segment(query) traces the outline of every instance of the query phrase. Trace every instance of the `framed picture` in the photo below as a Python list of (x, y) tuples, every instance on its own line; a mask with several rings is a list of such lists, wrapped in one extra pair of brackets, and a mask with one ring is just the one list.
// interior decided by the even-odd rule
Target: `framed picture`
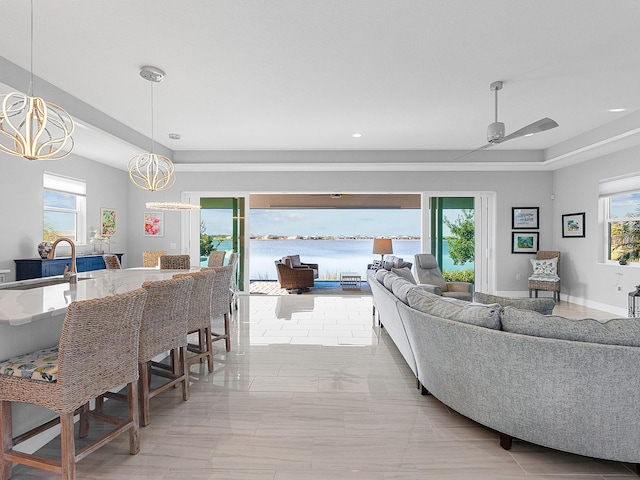
[(562, 215), (562, 237), (585, 237), (585, 213), (578, 213), (566, 214)]
[(160, 237), (164, 236), (164, 212), (144, 212), (144, 236)]
[(117, 211), (114, 209), (104, 208), (100, 208), (100, 215), (101, 220), (100, 235), (107, 237), (115, 236), (117, 231)]
[(539, 229), (539, 207), (512, 207), (512, 229)]
[(538, 249), (538, 240), (539, 232), (512, 232), (512, 253), (519, 253), (532, 254), (537, 253)]

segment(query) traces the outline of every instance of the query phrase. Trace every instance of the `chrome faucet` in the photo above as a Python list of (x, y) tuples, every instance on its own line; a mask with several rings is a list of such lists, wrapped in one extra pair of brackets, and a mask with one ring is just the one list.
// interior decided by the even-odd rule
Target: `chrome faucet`
[(51, 249), (47, 257), (49, 259), (53, 259), (55, 255), (55, 250), (58, 243), (62, 241), (66, 241), (70, 245), (71, 249), (71, 263), (70, 268), (67, 266), (65, 266), (63, 278), (71, 283), (77, 283), (76, 258), (75, 243), (70, 239), (66, 237), (61, 237), (56, 240), (53, 244)]

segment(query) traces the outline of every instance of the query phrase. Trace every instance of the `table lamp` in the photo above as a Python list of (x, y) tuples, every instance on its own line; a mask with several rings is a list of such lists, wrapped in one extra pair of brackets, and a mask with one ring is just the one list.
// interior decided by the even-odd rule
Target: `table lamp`
[(385, 238), (375, 238), (373, 245), (373, 252), (371, 253), (377, 254), (381, 254), (381, 261), (384, 261), (384, 255), (393, 253), (392, 240)]

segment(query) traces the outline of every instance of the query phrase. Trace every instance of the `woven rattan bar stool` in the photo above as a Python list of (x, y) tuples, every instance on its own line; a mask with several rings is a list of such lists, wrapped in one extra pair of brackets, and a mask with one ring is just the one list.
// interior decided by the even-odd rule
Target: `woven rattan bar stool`
[(208, 265), (206, 266), (210, 267), (223, 266), (226, 253), (226, 251), (215, 251), (215, 250), (210, 252), (208, 259)]
[(160, 265), (160, 269), (190, 269), (190, 255), (161, 255), (159, 259)]
[(194, 279), (188, 310), (188, 330), (189, 334), (198, 334), (198, 344), (189, 343), (188, 347), (188, 351), (194, 354), (188, 356), (187, 361), (189, 365), (207, 360), (209, 372), (213, 372), (213, 353), (211, 331), (211, 304), (212, 294), (216, 277), (216, 273), (214, 269), (203, 269), (202, 271), (174, 275), (174, 278), (180, 278), (184, 276), (188, 276)]
[[(2, 448), (2, 465), (0, 479), (9, 480), (13, 462), (61, 474), (63, 480), (75, 479), (76, 462), (124, 432), (129, 431), (129, 452), (135, 455), (139, 450), (139, 414), (137, 398), (139, 330), (147, 292), (141, 288), (132, 292), (96, 299), (74, 302), (68, 306), (58, 347), (8, 360), (0, 364), (0, 444)], [(23, 402), (38, 405), (56, 412), (60, 417), (13, 439), (11, 402)], [(15, 451), (13, 447), (58, 423), (61, 427), (61, 460), (56, 460)], [(127, 385), (129, 396), (127, 420), (88, 411), (88, 401), (119, 385)], [(74, 437), (74, 412), (81, 410), (80, 436), (87, 436), (88, 415), (111, 424), (116, 427), (76, 453)]]
[[(140, 330), (139, 353), (138, 357), (139, 379), (140, 425), (147, 426), (150, 422), (150, 399), (176, 385), (182, 385), (182, 397), (185, 402), (189, 397), (189, 385), (186, 350), (187, 344), (187, 312), (194, 279), (187, 277), (175, 279), (163, 280), (143, 283), (142, 287), (147, 293)], [(119, 393), (108, 392), (97, 400), (96, 409), (102, 410), (102, 397), (125, 400), (126, 396)], [(153, 361), (153, 358), (170, 351), (172, 361), (170, 365)], [(168, 379), (152, 389), (152, 375)]]
[(121, 265), (117, 255), (107, 254), (102, 256), (104, 257), (103, 258), (105, 263), (106, 269), (121, 269)]
[(166, 251), (143, 251), (143, 267), (158, 267), (159, 263), (159, 256), (166, 255)]
[(224, 333), (215, 333), (211, 329), (212, 342), (225, 340), (225, 345), (226, 351), (231, 351), (231, 343), (229, 313), (232, 296), (230, 288), (231, 281), (234, 270), (234, 266), (229, 265), (221, 267), (203, 268), (203, 270), (212, 270), (216, 272), (216, 276), (212, 293), (211, 307), (212, 321), (216, 317), (223, 316)]
[(232, 266), (232, 273), (230, 283), (230, 304), (229, 308), (231, 314), (233, 308), (238, 309), (237, 279), (237, 270), (239, 258), (239, 254), (234, 252), (230, 254), (228, 264)]

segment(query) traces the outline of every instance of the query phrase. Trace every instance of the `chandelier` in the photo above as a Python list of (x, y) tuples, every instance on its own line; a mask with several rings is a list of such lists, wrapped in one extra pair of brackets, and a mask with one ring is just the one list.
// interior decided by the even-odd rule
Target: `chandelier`
[(168, 189), (175, 183), (174, 166), (171, 160), (165, 156), (153, 153), (154, 137), (153, 112), (153, 84), (164, 81), (165, 73), (157, 67), (143, 66), (139, 74), (145, 79), (151, 82), (151, 145), (150, 152), (140, 154), (130, 159), (128, 166), (129, 175), (132, 182), (136, 187), (150, 191), (155, 191)]
[(74, 123), (71, 117), (62, 107), (38, 97), (33, 97), (33, 0), (31, 4), (30, 31), (30, 79), (28, 95), (16, 92), (0, 95), (1, 106), (0, 115), (0, 151), (11, 155), (20, 156), (30, 160), (56, 160), (64, 158), (70, 154), (74, 147), (74, 142), (72, 136), (74, 129)]

